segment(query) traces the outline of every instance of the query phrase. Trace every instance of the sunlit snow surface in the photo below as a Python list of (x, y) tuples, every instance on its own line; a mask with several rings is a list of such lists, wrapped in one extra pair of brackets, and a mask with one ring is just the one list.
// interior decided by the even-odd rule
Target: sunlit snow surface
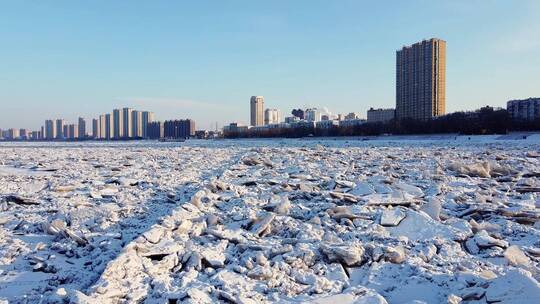
[(540, 136), (533, 135), (524, 140), (519, 136), (444, 136), (362, 139), (305, 139), (188, 141), (183, 143), (135, 142), (33, 143), (0, 143), (0, 302), (37, 303), (93, 302), (98, 303), (212, 303), (216, 302), (251, 303), (271, 302), (358, 303), (535, 303), (540, 297), (539, 273), (540, 249)]

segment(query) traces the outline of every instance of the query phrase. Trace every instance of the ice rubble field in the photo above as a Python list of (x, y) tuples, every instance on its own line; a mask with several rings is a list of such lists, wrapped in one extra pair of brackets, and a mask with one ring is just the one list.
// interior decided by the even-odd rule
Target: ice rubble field
[(540, 194), (540, 143), (536, 141), (498, 141), (486, 137), (451, 141), (243, 140), (233, 141), (190, 141), (182, 144), (148, 142), (112, 143), (0, 144), (0, 302), (19, 303), (250, 303), (538, 303), (540, 296)]

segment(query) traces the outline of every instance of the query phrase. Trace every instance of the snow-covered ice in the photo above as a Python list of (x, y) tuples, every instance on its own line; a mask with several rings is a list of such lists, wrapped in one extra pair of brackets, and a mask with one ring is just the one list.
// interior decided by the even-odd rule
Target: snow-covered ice
[(498, 141), (492, 138), (474, 138), (466, 140), (407, 140), (385, 141), (331, 140), (245, 140), (189, 141), (182, 143), (132, 142), (98, 143), (1, 143), (0, 148), (0, 302), (21, 303), (266, 303), (536, 303), (540, 297), (540, 162), (538, 141)]

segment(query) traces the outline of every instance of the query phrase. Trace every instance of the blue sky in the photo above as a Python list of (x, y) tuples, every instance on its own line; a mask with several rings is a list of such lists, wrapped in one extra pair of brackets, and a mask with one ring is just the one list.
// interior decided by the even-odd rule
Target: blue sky
[(251, 95), (265, 95), (265, 107), (278, 108), (288, 114), (293, 107), (326, 106), (334, 113), (360, 112), (364, 116), (369, 107), (393, 107), (395, 103), (395, 51), (401, 47), (433, 36), (447, 41), (447, 112), (475, 109), (485, 105), (504, 106), (508, 99), (540, 96), (540, 1), (465, 0), (447, 1), (299, 1), (44, 1), (0, 1), (0, 128), (21, 127), (37, 129), (45, 119), (61, 117), (74, 122), (79, 115), (91, 118), (121, 106), (154, 111), (159, 119), (192, 117), (196, 120), (198, 128), (208, 128), (217, 121), (220, 126), (229, 121), (249, 122), (249, 99)]

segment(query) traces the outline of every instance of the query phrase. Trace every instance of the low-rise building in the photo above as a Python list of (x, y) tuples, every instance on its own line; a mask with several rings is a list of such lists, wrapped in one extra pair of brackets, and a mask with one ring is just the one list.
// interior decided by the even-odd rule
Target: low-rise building
[(395, 109), (390, 109), (392, 108), (386, 109), (378, 109), (370, 108), (367, 112), (367, 122), (371, 123), (376, 122), (387, 122), (395, 118)]
[(364, 119), (350, 119), (348, 120), (340, 121), (340, 127), (354, 127), (366, 123), (366, 120)]
[(286, 117), (285, 119), (285, 123), (289, 123), (289, 124), (302, 120), (297, 116), (289, 116), (291, 117)]
[(323, 129), (329, 129), (334, 127), (338, 127), (340, 122), (337, 120), (322, 120), (317, 122), (316, 123), (316, 128)]
[(348, 114), (347, 114), (344, 119), (345, 120), (350, 120), (359, 119), (360, 117), (360, 115), (358, 113), (352, 112)]
[(207, 139), (209, 134), (210, 133), (206, 130), (199, 130), (195, 131), (195, 138), (200, 139)]
[(527, 98), (529, 99), (515, 100), (511, 100), (507, 102), (507, 110), (511, 118), (515, 120), (532, 120), (540, 118), (540, 98)]
[(223, 127), (223, 131), (224, 135), (230, 134), (233, 133), (242, 133), (247, 132), (250, 128), (250, 127), (237, 122), (233, 122), (228, 125)]

